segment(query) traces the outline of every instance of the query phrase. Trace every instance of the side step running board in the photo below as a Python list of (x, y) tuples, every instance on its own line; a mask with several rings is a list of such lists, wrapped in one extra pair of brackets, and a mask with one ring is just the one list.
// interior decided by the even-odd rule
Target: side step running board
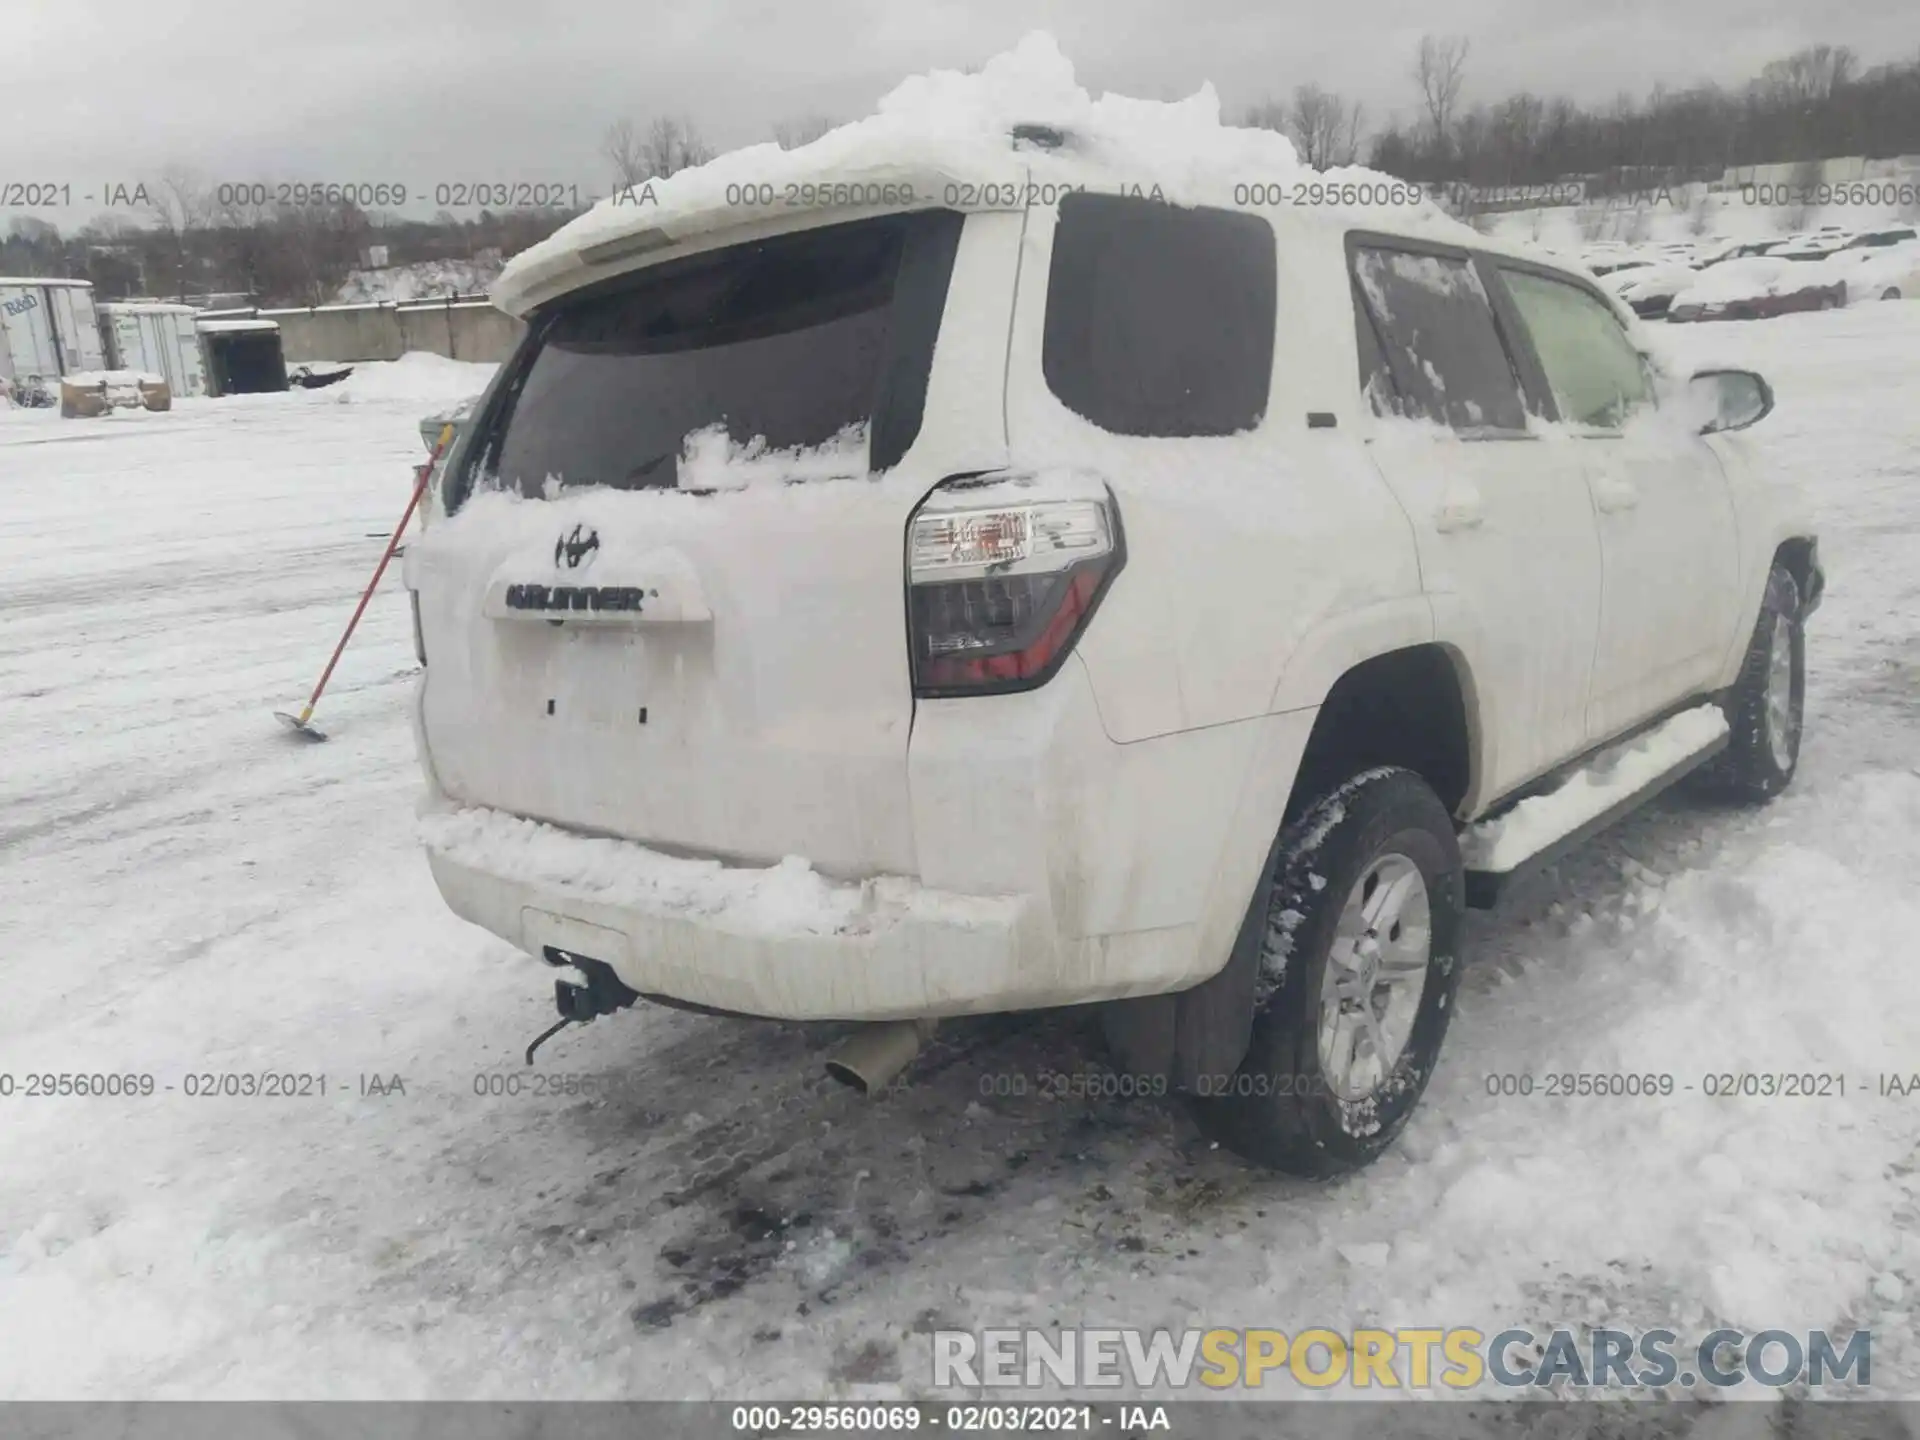
[(1704, 704), (1682, 712), (1596, 755), (1552, 791), (1522, 800), (1501, 814), (1468, 827), (1459, 837), (1465, 868), (1465, 899), (1470, 908), (1492, 909), (1505, 885), (1518, 874), (1550, 864), (1721, 753), (1730, 741), (1725, 715), (1717, 704)]

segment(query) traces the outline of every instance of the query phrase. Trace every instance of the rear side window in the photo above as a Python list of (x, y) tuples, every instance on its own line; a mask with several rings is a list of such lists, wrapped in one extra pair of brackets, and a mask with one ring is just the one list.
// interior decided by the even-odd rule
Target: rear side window
[(1363, 299), (1356, 298), (1357, 339), (1362, 391), (1374, 412), (1381, 415), (1392, 415), (1396, 413), (1397, 392), (1380, 343), (1377, 330)]
[(1621, 425), (1634, 410), (1652, 403), (1652, 391), (1645, 364), (1615, 315), (1601, 301), (1575, 285), (1523, 271), (1502, 269), (1501, 275), (1544, 370), (1561, 419), (1577, 425), (1611, 428)]
[[(895, 465), (918, 433), (932, 356), (963, 216), (937, 210), (830, 226), (663, 263), (560, 302), (538, 319), (471, 472), (530, 497), (582, 487), (673, 488), (688, 436), (722, 427), (731, 442), (779, 450), (862, 443), (874, 471)], [(465, 478), (451, 506), (472, 486)]]
[(1364, 332), (1370, 315), (1394, 393), (1382, 398), (1378, 384), (1368, 386), (1377, 413), (1428, 420), (1460, 430), (1525, 429), (1526, 411), (1519, 377), (1498, 332), (1491, 305), (1469, 260), (1367, 245), (1354, 250), (1354, 276), (1366, 314), (1361, 315), (1363, 365), (1369, 341)]
[(1053, 244), (1043, 339), (1043, 370), (1048, 387), (1064, 405), (1108, 432), (1137, 436), (1201, 436), (1229, 434), (1255, 427), (1264, 415), (1272, 371), (1276, 305), (1276, 260), (1272, 227), (1258, 216), (1211, 208), (1185, 208), (1137, 197), (1075, 193), (1062, 200)]

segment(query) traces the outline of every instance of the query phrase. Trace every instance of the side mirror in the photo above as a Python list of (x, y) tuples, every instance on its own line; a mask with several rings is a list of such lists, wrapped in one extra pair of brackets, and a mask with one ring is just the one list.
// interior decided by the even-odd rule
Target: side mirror
[(1770, 413), (1774, 407), (1774, 395), (1768, 383), (1758, 374), (1744, 370), (1714, 369), (1695, 372), (1690, 382), (1693, 403), (1704, 418), (1700, 433), (1706, 434), (1744, 429), (1753, 425)]

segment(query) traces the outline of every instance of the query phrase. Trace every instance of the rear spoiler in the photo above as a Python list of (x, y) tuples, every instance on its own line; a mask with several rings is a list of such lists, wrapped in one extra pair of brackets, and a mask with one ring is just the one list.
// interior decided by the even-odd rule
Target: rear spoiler
[[(546, 300), (675, 255), (824, 224), (930, 209), (1022, 209), (1027, 166), (1011, 152), (991, 165), (874, 163), (838, 171), (823, 163), (787, 164), (760, 157), (758, 146), (707, 166), (618, 191), (544, 241), (515, 257), (494, 283), (489, 297), (496, 307), (523, 319)], [(750, 156), (762, 163), (726, 164)], [(802, 152), (780, 152), (797, 161)]]

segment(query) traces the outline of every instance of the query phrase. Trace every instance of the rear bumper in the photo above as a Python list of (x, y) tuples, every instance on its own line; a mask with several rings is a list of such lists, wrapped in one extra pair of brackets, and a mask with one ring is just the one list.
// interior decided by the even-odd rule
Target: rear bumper
[(420, 823), (434, 880), (452, 911), (536, 956), (549, 947), (603, 961), (633, 990), (742, 1014), (791, 1019), (879, 1019), (962, 1014), (1060, 1003), (1061, 967), (1040, 907), (1029, 897), (962, 897), (897, 878), (853, 884), (830, 882), (794, 862), (763, 869), (738, 869), (672, 857), (626, 842), (581, 835), (495, 812), (430, 804)]
[(1048, 1008), (1180, 991), (1215, 974), (1231, 950), (1312, 723), (1313, 711), (1289, 712), (1118, 747), (1103, 734), (1083, 672), (1075, 666), (1042, 690), (988, 700), (925, 702), (917, 719), (912, 774), (919, 874), (832, 882), (795, 859), (773, 866), (723, 866), (451, 801), (440, 786), (417, 694), (414, 721), (427, 787), (420, 825), (433, 876), (455, 914), (537, 957), (549, 948), (605, 962), (632, 991), (735, 1013), (785, 1019), (884, 1020)]

